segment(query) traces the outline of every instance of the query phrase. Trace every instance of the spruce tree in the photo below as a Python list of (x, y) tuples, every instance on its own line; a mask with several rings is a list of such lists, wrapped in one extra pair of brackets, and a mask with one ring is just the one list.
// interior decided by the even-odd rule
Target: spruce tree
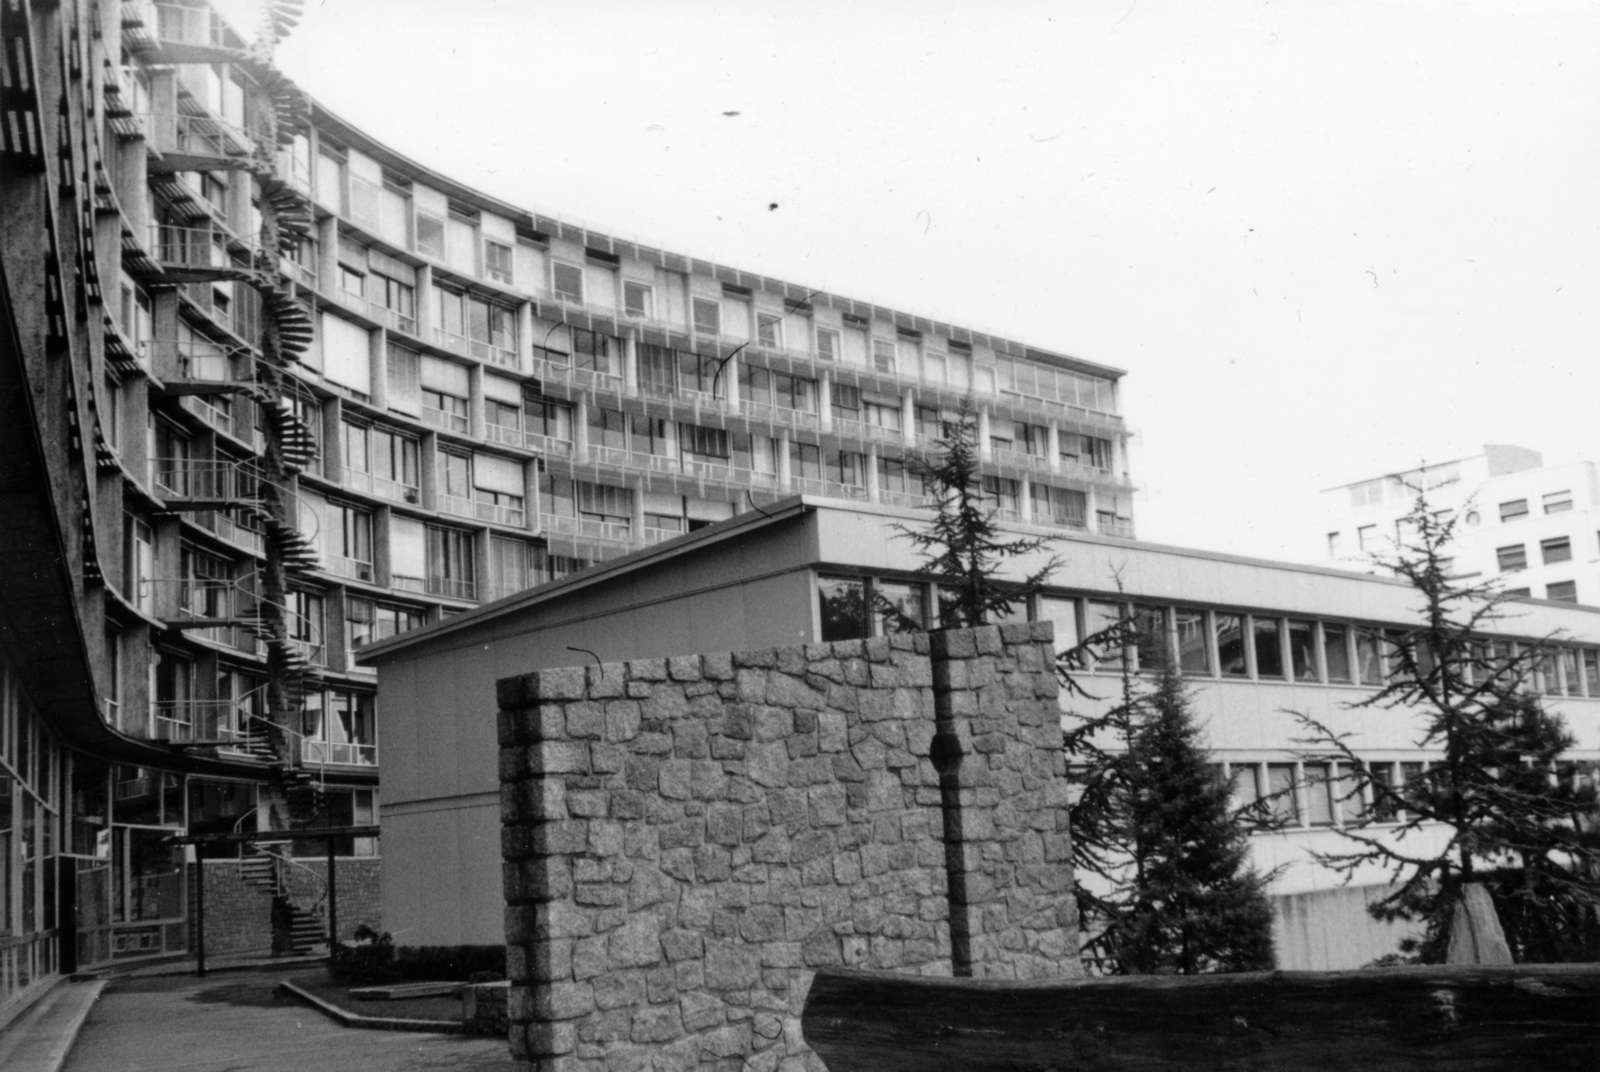
[(936, 501), (934, 516), (920, 529), (896, 526), (902, 536), (912, 541), (923, 555), (924, 569), (940, 583), (940, 628), (965, 628), (985, 624), (1010, 614), (1012, 607), (1035, 593), (1062, 563), (1054, 556), (1020, 581), (1004, 581), (999, 576), (1006, 560), (1035, 553), (1048, 545), (1046, 538), (1002, 539), (995, 520), (996, 504), (984, 495), (971, 399), (962, 399), (955, 422), (945, 422), (937, 460), (913, 466)]
[[(1373, 556), (1376, 562), (1410, 584), (1419, 600), (1424, 625), (1411, 633), (1387, 635), (1388, 681), (1377, 693), (1352, 707), (1390, 710), (1417, 723), (1417, 746), (1438, 756), (1424, 771), (1397, 783), (1368, 768), (1344, 734), (1302, 714), (1313, 747), (1336, 755), (1354, 778), (1349, 794), (1369, 793), (1374, 804), (1366, 824), (1341, 828), (1351, 850), (1317, 855), (1320, 862), (1346, 875), (1375, 865), (1386, 870), (1395, 889), (1370, 907), (1375, 918), (1423, 923), (1426, 935), (1401, 947), (1425, 963), (1440, 963), (1447, 952), (1450, 920), (1465, 883), (1482, 882), (1490, 893), (1514, 958), (1521, 962), (1593, 959), (1600, 954), (1600, 833), (1593, 780), (1583, 781), (1562, 757), (1574, 743), (1559, 715), (1544, 710), (1534, 688), (1539, 672), (1554, 672), (1553, 639), (1522, 643), (1487, 639), (1504, 617), (1505, 596), (1492, 584), (1453, 581), (1447, 567), (1455, 517), (1434, 512), (1420, 488), (1401, 528), (1410, 535), (1392, 554)], [(1373, 817), (1393, 825), (1374, 829)]]
[(1274, 965), (1272, 911), (1265, 893), (1266, 879), (1251, 868), (1247, 830), (1231, 810), (1231, 790), (1208, 759), (1181, 677), (1169, 665), (1138, 714), (1123, 764), (1127, 797), (1124, 808), (1131, 851), (1129, 884), (1106, 929), (1106, 951), (1117, 974), (1236, 972), (1270, 970)]

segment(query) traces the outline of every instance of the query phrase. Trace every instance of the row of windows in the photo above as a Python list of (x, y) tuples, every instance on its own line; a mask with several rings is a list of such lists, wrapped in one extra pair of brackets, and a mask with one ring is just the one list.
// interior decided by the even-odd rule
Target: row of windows
[[(1186, 676), (1302, 683), (1382, 687), (1400, 667), (1400, 646), (1407, 642), (1407, 632), (1336, 621), (1093, 598), (1042, 595), (1013, 607), (1013, 618), (1052, 621), (1058, 654), (1077, 647), (1083, 639), (1101, 633), (1122, 622), (1132, 623), (1126, 650), (1102, 649), (1087, 669), (1120, 673), (1125, 658), (1130, 669), (1149, 672), (1170, 664)], [(937, 624), (928, 609), (939, 606), (924, 583), (822, 576), (817, 586), (824, 641), (851, 639)], [(1537, 661), (1533, 686), (1548, 695), (1600, 698), (1600, 647), (1551, 646)], [(1516, 650), (1507, 641), (1487, 642), (1474, 656), (1475, 666), (1487, 667)]]
[[(1547, 515), (1571, 511), (1574, 507), (1571, 489), (1564, 489), (1559, 491), (1543, 494), (1542, 499), (1542, 511)], [(1523, 519), (1529, 515), (1529, 501), (1525, 498), (1520, 498), (1499, 503), (1499, 515), (1502, 523)]]

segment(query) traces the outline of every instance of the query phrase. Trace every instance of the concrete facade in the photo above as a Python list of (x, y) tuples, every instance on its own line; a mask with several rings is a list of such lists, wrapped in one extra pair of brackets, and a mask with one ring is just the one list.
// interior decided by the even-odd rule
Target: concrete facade
[(830, 965), (1002, 978), (1078, 976), (1064, 767), (1058, 741), (1050, 627), (1025, 624), (926, 634), (554, 669), (502, 680), (497, 687), (512, 1051), (531, 1065), (574, 1072), (649, 1067), (819, 1068), (800, 1036), (799, 1017), (812, 971)]

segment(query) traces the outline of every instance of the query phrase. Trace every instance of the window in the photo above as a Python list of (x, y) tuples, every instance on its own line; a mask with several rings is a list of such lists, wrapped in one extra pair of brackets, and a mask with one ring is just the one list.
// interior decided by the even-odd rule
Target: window
[(1571, 511), (1573, 507), (1572, 493), (1569, 489), (1545, 494), (1542, 498), (1543, 512), (1547, 514), (1552, 514)]
[(741, 362), (739, 368), (740, 395), (743, 400), (752, 404), (773, 405), (772, 374), (765, 368), (754, 367)]
[(1221, 674), (1226, 677), (1248, 677), (1248, 668), (1244, 637), (1244, 619), (1242, 615), (1220, 612), (1215, 615), (1216, 625), (1216, 642)]
[(1087, 523), (1087, 496), (1081, 491), (1051, 486), (1036, 482), (1031, 484), (1031, 493), (1033, 501), (1033, 517), (1035, 522), (1084, 529)]
[(1586, 648), (1581, 650), (1581, 657), (1586, 694), (1592, 698), (1600, 698), (1600, 650)]
[(553, 291), (557, 298), (575, 303), (582, 304), (584, 300), (584, 273), (581, 267), (559, 262), (552, 262), (552, 273)]
[(865, 424), (895, 431), (900, 431), (902, 423), (902, 412), (899, 403), (880, 402), (867, 400), (863, 402), (862, 418)]
[(837, 363), (840, 353), (840, 335), (837, 330), (824, 328), (817, 328), (816, 335), (817, 359)]
[(587, 520), (628, 527), (631, 523), (633, 508), (633, 492), (629, 489), (582, 481), (574, 481), (577, 514)]
[(423, 610), (398, 605), (376, 602), (363, 598), (349, 597), (346, 604), (346, 650), (352, 654), (363, 644), (382, 640), (422, 626), (425, 618)]
[(1267, 794), (1268, 806), (1274, 820), (1290, 825), (1300, 825), (1300, 810), (1296, 789), (1296, 765), (1292, 763), (1267, 764)]
[(1561, 537), (1542, 540), (1540, 544), (1542, 561), (1546, 565), (1569, 561), (1573, 558), (1570, 537)]
[(872, 344), (873, 365), (877, 372), (893, 375), (896, 370), (896, 348), (894, 342), (885, 340), (873, 339)]
[(474, 542), (473, 533), (457, 529), (428, 525), (426, 529), (427, 545), (427, 590), (429, 594), (451, 598), (472, 600), (476, 598)]
[(720, 303), (713, 299), (695, 298), (692, 303), (693, 327), (696, 332), (711, 335), (718, 335), (721, 331)]
[(484, 245), (484, 273), (486, 278), (509, 286), (514, 284), (513, 247), (500, 242), (485, 238)]
[(1518, 544), (1500, 547), (1496, 549), (1496, 553), (1499, 569), (1503, 572), (1510, 572), (1527, 568), (1527, 557), (1525, 545)]
[(1357, 528), (1357, 538), (1358, 548), (1364, 552), (1371, 553), (1377, 551), (1377, 525), (1365, 525)]
[(757, 340), (759, 345), (770, 348), (783, 348), (783, 330), (782, 317), (776, 314), (762, 313), (757, 313)]
[(1131, 610), (1130, 619), (1132, 623), (1134, 646), (1139, 671), (1158, 671), (1170, 660), (1164, 607), (1134, 604)]
[(776, 473), (775, 439), (756, 433), (733, 432), (730, 438), (731, 462), (736, 469), (769, 474)]
[(1306, 818), (1310, 826), (1332, 826), (1335, 820), (1334, 801), (1336, 783), (1331, 774), (1330, 764), (1309, 762), (1304, 765), (1304, 789), (1306, 796)]
[(1174, 612), (1179, 668), (1183, 674), (1205, 676), (1211, 674), (1211, 665), (1206, 633), (1206, 612), (1179, 608)]
[(347, 421), (344, 425), (345, 447), (346, 485), (399, 501), (415, 503), (418, 499), (420, 485), (418, 476), (419, 445), (416, 440), (381, 427), (356, 425)]
[(340, 262), (339, 267), (339, 287), (341, 291), (354, 297), (364, 299), (366, 294), (365, 285), (366, 277), (364, 273)]
[(780, 373), (772, 373), (772, 391), (775, 404), (779, 407), (804, 412), (815, 412), (816, 383), (812, 380)]
[(1500, 519), (1502, 523), (1523, 518), (1528, 516), (1528, 506), (1526, 498), (1502, 502), (1499, 506)]
[(424, 387), (422, 393), (425, 423), (450, 431), (462, 433), (467, 432), (470, 424), (468, 400)]
[(328, 505), (329, 527), (326, 538), (332, 572), (353, 579), (371, 583), (374, 579), (372, 542), (373, 538), (372, 515), (366, 511), (347, 504), (330, 501)]
[(1015, 517), (1019, 510), (1018, 494), (1019, 482), (1013, 479), (994, 476), (982, 476), (982, 490), (984, 495), (1002, 515)]
[(624, 310), (627, 315), (648, 319), (653, 317), (653, 288), (646, 284), (625, 280), (623, 284)]
[(154, 539), (152, 530), (148, 523), (128, 515), (125, 522), (126, 551), (124, 595), (135, 608), (146, 615), (153, 614)]
[(627, 449), (627, 418), (625, 414), (593, 405), (588, 411), (589, 445), (593, 448), (602, 448), (623, 451)]
[(1076, 647), (1079, 642), (1077, 603), (1076, 599), (1041, 596), (1038, 602), (1038, 620), (1052, 622), (1054, 629), (1054, 648), (1057, 656)]
[(1316, 654), (1315, 627), (1312, 621), (1288, 620), (1287, 632), (1292, 680), (1303, 682), (1315, 682), (1320, 680)]
[(525, 541), (499, 537), (490, 540), (490, 570), (488, 599), (500, 599), (540, 583), (545, 572), (544, 550)]
[(1384, 667), (1380, 634), (1375, 630), (1359, 628), (1354, 634), (1357, 668), (1359, 683), (1364, 686), (1382, 686), (1384, 682)]
[(819, 447), (814, 444), (803, 443), (792, 439), (789, 444), (790, 466), (790, 475), (792, 479), (820, 480), (822, 476), (821, 457)]
[(1280, 636), (1279, 619), (1274, 618), (1252, 617), (1252, 631), (1256, 664), (1256, 675), (1258, 679), (1282, 679), (1285, 674)]
[(713, 355), (686, 351), (676, 351), (676, 359), (678, 386), (682, 391), (695, 392), (710, 395), (714, 394), (723, 362)]
[(613, 354), (612, 337), (585, 329), (574, 328), (570, 330), (572, 342), (573, 364), (574, 369), (590, 371), (602, 375), (613, 375)]
[(524, 412), (527, 434), (568, 442), (571, 440), (571, 407), (565, 404), (528, 391), (524, 397)]
[(694, 460), (727, 463), (730, 457), (729, 440), (727, 430), (690, 425), (680, 425), (680, 437), (681, 447), (684, 455)]
[(873, 582), (875, 616), (877, 620), (877, 630), (881, 636), (899, 632), (915, 632), (925, 630), (927, 625), (924, 588), (921, 584), (884, 582)]
[(416, 234), (416, 247), (418, 252), (437, 260), (443, 261), (445, 257), (445, 222), (439, 218), (418, 210), (415, 218)]
[(836, 382), (831, 385), (831, 407), (832, 415), (835, 419), (856, 421), (860, 419), (861, 402), (860, 391), (856, 386)]
[(943, 434), (943, 423), (939, 409), (935, 407), (920, 405), (916, 405), (914, 412), (916, 424), (916, 434), (920, 437), (926, 439), (937, 439)]
[(818, 583), (821, 635), (822, 642), (867, 638), (870, 634), (865, 580), (857, 578), (819, 577)]
[(1342, 552), (1341, 543), (1341, 533), (1337, 532), (1331, 532), (1327, 534), (1327, 553), (1329, 558), (1338, 558)]
[(1323, 656), (1327, 674), (1327, 680), (1331, 683), (1350, 683), (1352, 680), (1350, 658), (1347, 645), (1347, 631), (1344, 626), (1323, 623), (1321, 627)]
[(415, 334), (415, 313), (414, 290), (411, 285), (378, 273), (372, 273), (370, 280), (372, 288), (371, 300), (380, 304), (395, 315), (393, 327), (408, 333)]
[(831, 484), (847, 488), (865, 489), (868, 456), (861, 453), (830, 447), (825, 451), (825, 478)]
[(1522, 598), (1528, 598), (1531, 594), (1531, 589), (1527, 588), (1508, 588), (1503, 590), (1503, 595), (1507, 598), (1515, 599)]
[(1547, 585), (1546, 590), (1546, 598), (1550, 600), (1577, 603), (1576, 582), (1572, 581), (1554, 582)]

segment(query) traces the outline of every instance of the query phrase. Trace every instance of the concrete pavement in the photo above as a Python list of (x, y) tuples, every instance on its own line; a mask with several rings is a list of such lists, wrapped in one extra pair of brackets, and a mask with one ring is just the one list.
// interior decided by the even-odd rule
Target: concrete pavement
[(90, 1010), (64, 1065), (65, 1072), (302, 1072), (321, 1068), (334, 1072), (511, 1072), (513, 1066), (505, 1039), (346, 1028), (275, 990), (285, 971), (233, 971), (198, 980), (192, 976), (165, 976), (119, 979), (108, 985)]

